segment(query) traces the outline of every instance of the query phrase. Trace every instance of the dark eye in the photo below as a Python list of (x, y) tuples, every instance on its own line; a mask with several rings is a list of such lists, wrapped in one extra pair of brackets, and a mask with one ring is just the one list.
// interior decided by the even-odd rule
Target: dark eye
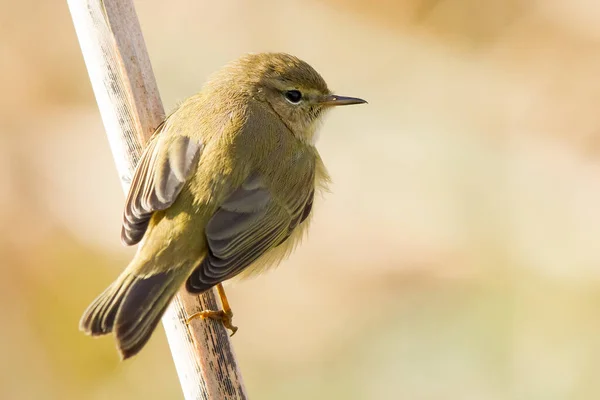
[(302, 94), (300, 91), (296, 90), (289, 90), (284, 93), (285, 98), (292, 103), (296, 104), (300, 102), (302, 98)]

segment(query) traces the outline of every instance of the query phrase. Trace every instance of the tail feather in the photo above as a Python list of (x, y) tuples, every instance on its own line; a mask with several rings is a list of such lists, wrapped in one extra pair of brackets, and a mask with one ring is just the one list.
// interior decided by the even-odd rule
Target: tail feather
[(80, 330), (92, 336), (97, 336), (109, 334), (113, 329), (116, 313), (132, 280), (128, 280), (128, 282), (124, 282), (117, 281), (111, 284), (103, 293), (98, 296), (86, 310), (80, 321)]
[(124, 359), (136, 354), (146, 343), (159, 322), (166, 309), (182, 283), (172, 272), (158, 274), (142, 279), (136, 280), (118, 310), (114, 330), (115, 336), (118, 342), (118, 347)]
[(105, 290), (86, 310), (80, 322), (80, 329), (89, 335), (98, 336), (114, 332), (118, 349), (123, 359), (128, 358), (138, 353), (147, 342), (160, 320), (170, 302), (182, 284), (185, 277), (177, 274), (174, 269), (166, 272), (144, 277), (135, 276), (130, 274), (124, 274)]

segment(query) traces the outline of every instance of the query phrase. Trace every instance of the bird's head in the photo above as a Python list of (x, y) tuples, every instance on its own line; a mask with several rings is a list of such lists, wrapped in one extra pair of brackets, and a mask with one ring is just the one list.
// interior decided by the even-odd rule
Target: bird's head
[(309, 143), (314, 144), (320, 120), (325, 111), (335, 106), (367, 103), (363, 99), (332, 94), (323, 78), (310, 65), (294, 56), (283, 53), (261, 53), (246, 55), (230, 65), (229, 78), (237, 79), (237, 83), (242, 83), (252, 94), (256, 98), (267, 103), (275, 113), (295, 136)]

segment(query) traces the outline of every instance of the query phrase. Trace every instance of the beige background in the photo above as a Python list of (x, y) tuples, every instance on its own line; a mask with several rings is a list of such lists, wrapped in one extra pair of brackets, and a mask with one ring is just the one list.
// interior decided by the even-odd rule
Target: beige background
[[(370, 105), (334, 110), (325, 124), (319, 146), (334, 179), (333, 192), (318, 204), (310, 237), (279, 270), (228, 289), (240, 330), (233, 340), (252, 399), (529, 399), (600, 399), (600, 37), (600, 5), (590, 0), (559, 0), (266, 1), (142, 0), (135, 2), (164, 102), (168, 109), (198, 89), (209, 72), (245, 52), (287, 51), (310, 62), (338, 93), (368, 98)], [(0, 399), (171, 399), (181, 395), (162, 327), (138, 358), (120, 364), (111, 338), (93, 340), (77, 332), (77, 321), (84, 308), (124, 267), (133, 253), (119, 244), (122, 194), (65, 1), (0, 1), (0, 316)]]

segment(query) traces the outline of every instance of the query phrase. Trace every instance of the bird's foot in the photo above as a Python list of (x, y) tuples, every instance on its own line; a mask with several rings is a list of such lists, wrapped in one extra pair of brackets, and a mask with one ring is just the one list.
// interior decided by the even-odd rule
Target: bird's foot
[(230, 310), (226, 311), (222, 310), (219, 311), (205, 310), (203, 311), (197, 312), (188, 317), (185, 321), (189, 324), (193, 319), (198, 318), (205, 319), (207, 318), (221, 321), (225, 327), (231, 331), (230, 337), (234, 335), (239, 328), (232, 324), (233, 312)]

